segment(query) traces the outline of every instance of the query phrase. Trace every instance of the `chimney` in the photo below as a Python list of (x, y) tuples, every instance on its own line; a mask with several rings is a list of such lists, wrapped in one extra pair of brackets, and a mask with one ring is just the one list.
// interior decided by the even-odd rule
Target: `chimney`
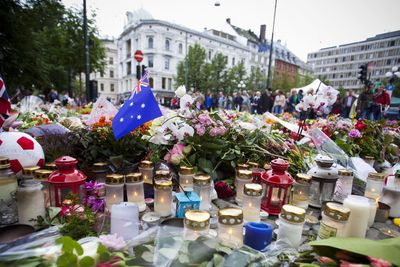
[(263, 24), (261, 25), (260, 26), (260, 30), (259, 41), (261, 42), (263, 42), (267, 39), (265, 38), (266, 32), (266, 26), (267, 25)]
[(231, 24), (231, 19), (229, 18), (227, 18), (226, 21), (228, 24)]

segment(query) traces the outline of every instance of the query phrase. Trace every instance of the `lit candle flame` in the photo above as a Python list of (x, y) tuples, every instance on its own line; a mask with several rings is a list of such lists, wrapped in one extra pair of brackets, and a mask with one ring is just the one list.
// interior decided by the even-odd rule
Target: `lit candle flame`
[(164, 199), (165, 198), (161, 197), (160, 202), (163, 203), (164, 203)]
[(252, 207), (252, 203), (251, 202), (247, 205), (250, 207)]
[(135, 190), (134, 195), (135, 197), (138, 196), (137, 192)]
[(116, 194), (113, 194), (113, 199), (116, 199)]

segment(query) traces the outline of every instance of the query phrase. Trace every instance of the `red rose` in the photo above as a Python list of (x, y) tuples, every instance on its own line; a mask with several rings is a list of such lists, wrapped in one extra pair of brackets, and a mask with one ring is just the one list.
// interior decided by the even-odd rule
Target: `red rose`
[(223, 181), (218, 181), (220, 182), (215, 183), (215, 189), (217, 193), (218, 197), (218, 198), (225, 199), (234, 196), (234, 194), (233, 190), (229, 187), (227, 183)]
[(360, 120), (355, 124), (355, 128), (360, 131), (364, 130), (367, 126), (362, 120)]
[(298, 134), (296, 132), (292, 131), (291, 130), (291, 134), (290, 134), (292, 139), (295, 140), (297, 140), (298, 136)]

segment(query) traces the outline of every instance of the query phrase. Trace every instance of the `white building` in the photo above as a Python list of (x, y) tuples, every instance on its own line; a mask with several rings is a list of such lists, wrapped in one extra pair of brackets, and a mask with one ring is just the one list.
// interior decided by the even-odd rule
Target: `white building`
[(374, 36), (363, 41), (331, 47), (320, 49), (319, 51), (308, 54), (308, 64), (312, 65), (315, 76), (326, 76), (332, 86), (337, 87), (342, 86), (346, 89), (356, 89), (364, 86), (357, 79), (359, 68), (362, 64), (372, 62), (373, 68), (371, 72), (371, 81), (380, 81), (384, 79), (386, 72), (391, 71), (392, 67), (400, 64), (400, 31), (395, 31)]

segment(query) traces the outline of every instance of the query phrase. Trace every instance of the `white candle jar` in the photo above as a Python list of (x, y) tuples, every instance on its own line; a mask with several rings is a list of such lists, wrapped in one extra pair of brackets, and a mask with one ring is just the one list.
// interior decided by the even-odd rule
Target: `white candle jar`
[(1, 216), (0, 217), (0, 225), (7, 225), (15, 223), (18, 221), (17, 209), (16, 194), (17, 189), (18, 185), (17, 179), (14, 173), (10, 168), (10, 164), (8, 158), (1, 157), (0, 160), (0, 211)]
[(194, 192), (196, 192), (200, 199), (200, 210), (210, 210), (211, 206), (211, 176), (204, 174), (195, 174), (193, 178), (193, 188)]
[(353, 173), (351, 170), (342, 169), (338, 171), (339, 178), (336, 184), (334, 196), (334, 200), (343, 203), (344, 199), (349, 195), (352, 193), (353, 179), (354, 178)]
[(301, 240), (303, 228), (305, 220), (305, 210), (301, 208), (291, 205), (284, 205), (281, 212), (279, 216), (279, 226), (277, 236), (277, 242), (285, 244), (293, 248), (298, 248), (301, 244)]
[(189, 188), (193, 188), (193, 184), (194, 168), (192, 167), (182, 166), (180, 167), (179, 178), (179, 182), (182, 188), (185, 189)]
[(44, 195), (45, 207), (49, 207), (50, 205), (50, 189), (48, 181), (48, 178), (52, 172), (52, 171), (44, 169), (40, 169), (35, 171), (35, 180), (40, 182), (42, 186), (42, 191)]
[(35, 171), (39, 170), (41, 168), (38, 166), (31, 166), (27, 167), (24, 167), (22, 171), (22, 179), (20, 180), (29, 180), (34, 179), (35, 175)]
[(130, 173), (126, 175), (125, 179), (127, 195), (128, 202), (131, 202), (137, 204), (140, 212), (141, 212), (145, 211), (146, 207), (146, 205), (144, 199), (144, 193), (143, 178), (142, 174), (139, 172), (137, 173)]
[(343, 206), (339, 204), (332, 202), (327, 202), (322, 214), (322, 218), (318, 234), (318, 239), (326, 239), (332, 237), (343, 237), (345, 233), (345, 227), (350, 215), (350, 209)]
[(108, 168), (108, 164), (105, 162), (96, 162), (98, 163), (94, 163), (92, 167), (92, 171), (93, 177), (91, 178), (99, 183), (105, 183), (107, 174), (109, 173), (110, 169)]
[(252, 172), (253, 171), (240, 169), (240, 170), (237, 171), (235, 182), (236, 188), (236, 200), (238, 203), (242, 203), (243, 199), (244, 185), (252, 182)]
[(375, 200), (379, 198), (381, 194), (384, 184), (384, 174), (380, 173), (372, 173), (372, 172), (368, 174), (365, 192), (364, 195), (366, 197), (375, 199)]
[(42, 191), (42, 186), (40, 182), (32, 179), (28, 180), (23, 180), (17, 190), (17, 204), (19, 223), (22, 224), (28, 224), (33, 225), (36, 223), (30, 220), (37, 219), (38, 215), (39, 216), (45, 217), (45, 200), (44, 195)]
[(195, 210), (188, 210), (190, 211), (185, 212), (184, 223), (184, 240), (196, 240), (199, 236), (208, 235), (210, 226), (210, 215), (207, 211)]
[(159, 180), (155, 180), (154, 189), (154, 210), (159, 216), (164, 217), (170, 216), (172, 213), (172, 181), (170, 180), (165, 180), (161, 179)]
[(242, 209), (238, 208), (225, 208), (218, 211), (218, 239), (223, 245), (228, 246), (234, 248), (239, 248), (243, 246), (243, 214)]
[(142, 173), (143, 177), (144, 183), (153, 184), (153, 170), (154, 172), (153, 162), (149, 161), (141, 161), (138, 168), (141, 173)]
[(376, 213), (378, 206), (378, 201), (376, 199), (370, 198), (369, 197), (370, 210), (368, 222), (368, 227), (371, 227), (373, 224), (375, 220)]
[(245, 184), (244, 189), (243, 202), (242, 204), (244, 221), (247, 222), (259, 222), (260, 220), (260, 210), (261, 206), (262, 190), (262, 186), (259, 184), (252, 183), (248, 184)]
[(110, 174), (106, 176), (106, 182), (105, 186), (106, 194), (106, 208), (111, 209), (112, 205), (117, 204), (123, 202), (124, 190), (124, 176), (119, 174)]
[(298, 207), (305, 209), (307, 209), (309, 204), (309, 202), (310, 186), (312, 177), (309, 175), (302, 173), (298, 173), (296, 176), (296, 181), (293, 185), (292, 189), (292, 193), (291, 204)]
[(365, 238), (366, 232), (368, 227), (368, 223), (370, 214), (370, 206), (368, 198), (360, 196), (354, 195), (349, 195), (344, 201), (343, 206), (350, 209), (350, 215), (347, 223), (345, 228), (345, 232), (344, 237), (356, 237)]

